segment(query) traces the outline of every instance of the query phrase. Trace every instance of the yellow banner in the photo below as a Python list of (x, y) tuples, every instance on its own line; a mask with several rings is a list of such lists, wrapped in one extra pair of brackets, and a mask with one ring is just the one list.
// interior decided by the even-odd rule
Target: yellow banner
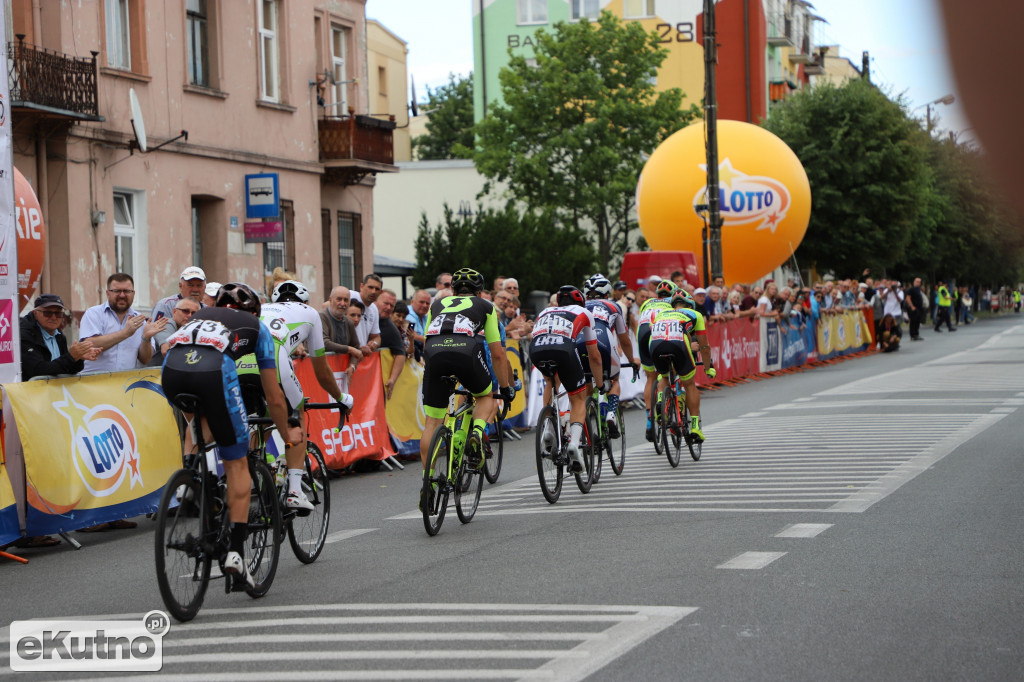
[(26, 534), (34, 535), (71, 530), (106, 521), (135, 516), (155, 510), (163, 486), (182, 462), (179, 435), (172, 411), (160, 388), (160, 369), (148, 369), (5, 385), (24, 451), (28, 507)]
[(0, 546), (9, 543), (20, 537), (20, 529), (13, 491), (6, 467), (0, 460)]
[(850, 310), (837, 315), (824, 315), (818, 323), (817, 336), (818, 346), (817, 350), (819, 359), (827, 359), (834, 355), (846, 354), (857, 350), (871, 342), (871, 336), (862, 311), (856, 310)]

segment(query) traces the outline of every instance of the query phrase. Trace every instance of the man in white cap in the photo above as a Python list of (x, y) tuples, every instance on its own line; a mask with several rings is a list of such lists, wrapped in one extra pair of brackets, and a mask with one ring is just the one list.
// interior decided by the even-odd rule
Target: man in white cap
[(162, 299), (153, 306), (151, 318), (154, 322), (164, 317), (173, 319), (173, 311), (178, 301), (184, 298), (191, 298), (202, 305), (206, 286), (206, 274), (201, 268), (194, 266), (189, 266), (182, 272), (179, 281), (179, 293)]
[(215, 282), (207, 282), (205, 286), (205, 291), (201, 302), (203, 306), (214, 307), (216, 304), (216, 298), (223, 283)]
[(654, 274), (649, 277), (647, 281), (647, 287), (652, 293), (657, 289), (657, 285), (662, 281), (662, 277), (658, 275)]

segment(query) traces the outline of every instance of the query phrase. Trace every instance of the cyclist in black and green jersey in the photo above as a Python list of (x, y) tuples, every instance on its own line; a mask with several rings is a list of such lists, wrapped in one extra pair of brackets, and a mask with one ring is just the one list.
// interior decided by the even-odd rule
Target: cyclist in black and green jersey
[(424, 358), (424, 372), (422, 398), (426, 420), (420, 443), (420, 451), (424, 472), (424, 487), (421, 493), (421, 504), (429, 504), (432, 491), (426, 484), (430, 456), (429, 447), (433, 434), (445, 417), (452, 386), (447, 377), (453, 376), (474, 396), (473, 425), (466, 447), (470, 465), (478, 467), (483, 465), (483, 440), (489, 414), (493, 416), (496, 402), (492, 394), (492, 383), (484, 352), (485, 344), (489, 346), (502, 397), (510, 405), (516, 391), (512, 385), (512, 370), (501, 344), (496, 310), (492, 303), (476, 296), (484, 287), (484, 277), (475, 270), (464, 268), (455, 272), (452, 278), (452, 288), (455, 294), (434, 302), (429, 310), (425, 327)]
[(654, 362), (648, 351), (651, 331), (651, 324), (656, 313), (662, 310), (672, 310), (670, 299), (677, 287), (669, 280), (662, 280), (658, 285), (656, 291), (657, 298), (648, 299), (641, 307), (637, 335), (637, 339), (642, 369), (646, 375), (646, 382), (645, 396), (648, 413), (646, 432), (646, 437), (648, 441), (654, 442), (654, 426), (651, 420), (650, 410), (655, 403), (656, 395), (657, 373), (654, 366)]

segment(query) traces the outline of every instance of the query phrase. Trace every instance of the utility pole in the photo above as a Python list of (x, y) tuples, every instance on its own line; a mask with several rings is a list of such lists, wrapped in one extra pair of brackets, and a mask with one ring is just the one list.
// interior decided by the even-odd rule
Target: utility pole
[(723, 276), (721, 241), (722, 220), (720, 210), (719, 170), (717, 134), (717, 106), (715, 73), (717, 58), (715, 11), (715, 0), (704, 0), (703, 38), (705, 65), (705, 99), (704, 106), (706, 133), (707, 190), (708, 196), (708, 225), (705, 229), (704, 240), (704, 285), (708, 286), (715, 277)]
[(861, 74), (862, 78), (868, 82), (872, 81), (871, 80), (870, 75), (870, 60), (868, 51), (863, 51), (862, 56), (862, 70)]

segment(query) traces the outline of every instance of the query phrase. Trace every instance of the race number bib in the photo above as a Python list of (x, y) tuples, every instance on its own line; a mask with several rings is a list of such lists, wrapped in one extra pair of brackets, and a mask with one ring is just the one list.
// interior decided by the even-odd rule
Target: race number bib
[(684, 340), (686, 331), (683, 324), (678, 320), (661, 320), (653, 323), (651, 329), (651, 341), (657, 340), (680, 341)]
[(273, 338), (277, 341), (284, 344), (287, 343), (289, 335), (289, 330), (286, 323), (282, 318), (273, 318), (271, 319), (262, 319), (268, 328)]
[(192, 320), (176, 331), (168, 340), (169, 348), (173, 348), (177, 345), (200, 345), (210, 347), (220, 352), (224, 353), (229, 346), (231, 333), (229, 329), (220, 322), (215, 320)]
[(550, 315), (548, 316), (543, 316), (536, 321), (532, 334), (533, 338), (545, 335), (552, 335), (571, 339), (573, 325), (571, 321), (558, 315)]

